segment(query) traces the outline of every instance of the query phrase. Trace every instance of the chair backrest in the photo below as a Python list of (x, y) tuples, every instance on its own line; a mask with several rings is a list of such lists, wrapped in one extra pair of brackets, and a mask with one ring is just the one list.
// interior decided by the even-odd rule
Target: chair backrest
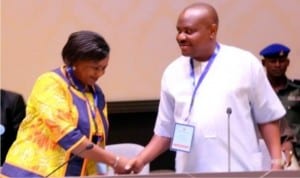
[[(117, 144), (113, 144), (107, 145), (105, 149), (116, 154), (117, 155), (124, 156), (128, 158), (132, 158), (136, 156), (138, 153), (144, 149), (144, 146), (138, 144), (132, 143), (119, 143)], [(146, 164), (142, 170), (139, 174), (147, 174), (150, 172), (150, 168), (149, 164)], [(113, 169), (110, 167), (108, 167), (107, 174), (108, 175), (113, 175), (114, 173)], [(103, 168), (103, 164), (101, 163), (99, 163), (98, 167), (102, 165)]]

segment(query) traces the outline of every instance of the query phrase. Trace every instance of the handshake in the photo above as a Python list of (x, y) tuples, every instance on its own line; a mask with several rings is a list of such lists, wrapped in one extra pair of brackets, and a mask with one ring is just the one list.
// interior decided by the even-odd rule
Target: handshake
[(140, 157), (137, 157), (129, 159), (125, 157), (121, 156), (116, 156), (114, 163), (108, 168), (107, 173), (111, 172), (110, 169), (113, 169), (114, 174), (130, 174), (134, 173), (135, 174), (141, 172), (145, 165), (145, 163), (138, 158)]

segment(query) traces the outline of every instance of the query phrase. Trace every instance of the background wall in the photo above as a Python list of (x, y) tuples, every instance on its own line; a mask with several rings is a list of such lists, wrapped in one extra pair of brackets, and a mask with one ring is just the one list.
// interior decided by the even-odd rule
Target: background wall
[[(20, 92), (27, 98), (38, 75), (62, 64), (60, 53), (70, 33), (80, 30), (91, 30), (96, 31), (103, 35), (110, 44), (112, 49), (110, 64), (106, 73), (98, 82), (102, 87), (109, 101), (159, 99), (160, 80), (163, 70), (180, 52), (175, 40), (177, 16), (183, 8), (196, 0), (73, 0), (1, 0), (1, 87)], [(220, 18), (220, 27), (218, 37), (221, 42), (250, 50), (258, 57), (259, 51), (268, 44), (274, 42), (280, 42), (288, 45), (293, 49), (290, 55), (291, 65), (287, 74), (293, 78), (300, 78), (300, 60), (299, 37), (300, 21), (296, 18), (300, 17), (300, 0), (250, 0), (206, 0), (202, 2), (209, 2), (218, 10)]]

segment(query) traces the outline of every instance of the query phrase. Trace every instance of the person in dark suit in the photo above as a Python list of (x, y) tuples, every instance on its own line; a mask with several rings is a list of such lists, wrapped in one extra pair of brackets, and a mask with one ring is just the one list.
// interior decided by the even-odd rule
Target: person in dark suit
[(1, 165), (2, 165), (4, 161), (9, 148), (14, 141), (16, 137), (19, 126), (21, 122), (25, 116), (26, 106), (24, 99), (22, 95), (18, 93), (2, 89), (1, 90), (1, 124), (2, 128), (1, 141)]

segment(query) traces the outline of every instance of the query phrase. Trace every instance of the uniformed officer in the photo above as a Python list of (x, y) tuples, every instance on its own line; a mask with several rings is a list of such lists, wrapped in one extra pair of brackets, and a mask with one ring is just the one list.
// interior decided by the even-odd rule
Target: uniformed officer
[[(290, 62), (288, 57), (290, 50), (287, 46), (278, 43), (274, 43), (269, 45), (260, 51), (260, 55), (263, 56), (262, 62), (265, 67), (268, 78), (273, 88), (279, 97), (287, 112), (286, 116), (284, 120), (288, 125), (282, 133), (282, 149), (288, 159), (292, 157), (294, 151), (299, 163), (300, 153), (300, 80), (291, 79), (286, 76), (286, 72)], [(291, 150), (291, 142), (293, 145), (293, 150)]]

